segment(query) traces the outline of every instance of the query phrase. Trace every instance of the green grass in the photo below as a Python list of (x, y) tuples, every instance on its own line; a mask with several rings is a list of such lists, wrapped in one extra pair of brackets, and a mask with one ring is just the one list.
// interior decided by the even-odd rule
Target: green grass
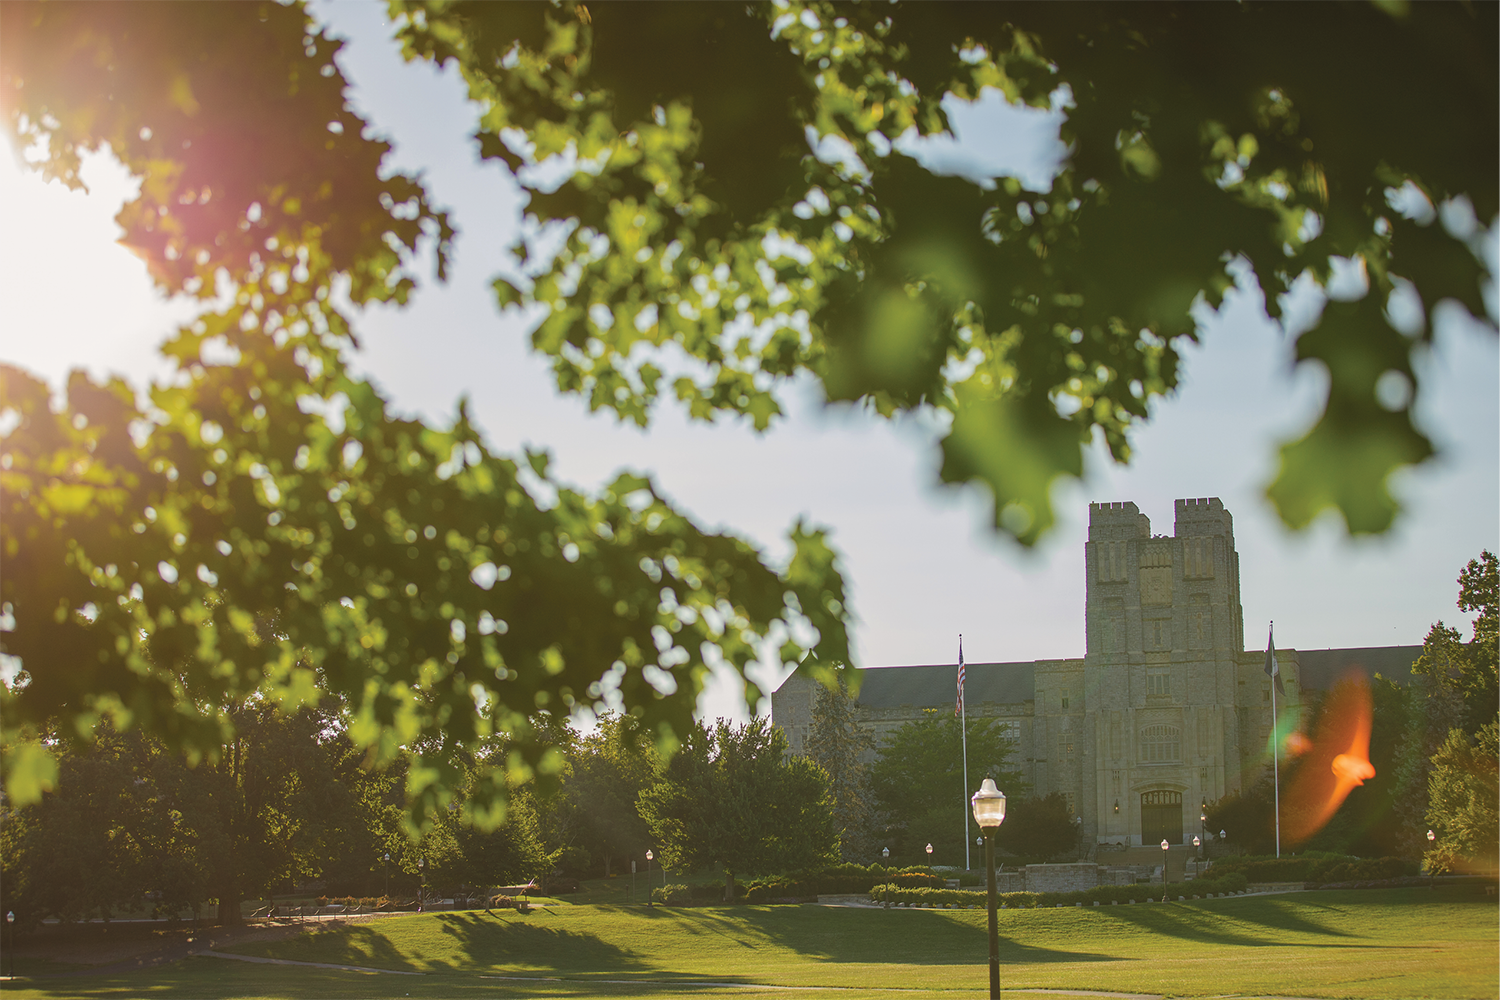
[[(439, 913), (394, 917), (235, 950), (268, 957), (423, 972), (421, 977), (342, 972), (198, 958), (152, 972), (32, 982), (6, 997), (190, 997), (741, 996), (754, 991), (730, 986), (839, 987), (838, 998), (975, 995), (984, 992), (987, 948), (984, 911), (839, 909), (816, 907), (655, 908), (571, 904), (529, 914)], [(1494, 998), (1498, 993), (1496, 907), (1470, 888), (1333, 891), (1163, 904), (1001, 912), (1002, 984), (1007, 987), (1122, 991), (1179, 996), (1378, 998)]]

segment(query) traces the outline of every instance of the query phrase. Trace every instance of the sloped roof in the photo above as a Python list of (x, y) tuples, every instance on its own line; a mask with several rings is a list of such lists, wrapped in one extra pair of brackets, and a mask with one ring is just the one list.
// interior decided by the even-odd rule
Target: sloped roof
[[(957, 664), (866, 668), (861, 670), (862, 684), (857, 701), (861, 706), (884, 709), (904, 706), (923, 707), (951, 706), (955, 703)], [(1007, 663), (974, 663), (966, 665), (966, 700), (971, 703), (1017, 704), (1032, 700), (1034, 696), (1034, 662), (1011, 662)]]
[(1301, 687), (1327, 690), (1343, 675), (1351, 670), (1361, 671), (1372, 680), (1376, 673), (1399, 684), (1407, 684), (1411, 679), (1411, 665), (1421, 654), (1423, 647), (1418, 645), (1327, 649), (1297, 649), (1301, 667)]

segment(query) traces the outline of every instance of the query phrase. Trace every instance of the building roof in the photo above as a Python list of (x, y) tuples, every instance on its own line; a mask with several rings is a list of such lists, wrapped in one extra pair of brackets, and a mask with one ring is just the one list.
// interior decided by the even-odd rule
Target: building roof
[[(951, 706), (955, 703), (957, 666), (953, 664), (867, 668), (860, 671), (862, 682), (857, 701), (862, 707), (884, 709), (904, 706), (923, 707)], [(1020, 704), (1034, 699), (1034, 662), (966, 664), (966, 701), (976, 704), (981, 703)]]
[(1376, 673), (1399, 684), (1408, 683), (1412, 677), (1410, 668), (1422, 652), (1423, 646), (1408, 646), (1367, 647), (1330, 649), (1298, 649), (1297, 653), (1301, 666), (1300, 684), (1305, 688), (1328, 690), (1342, 676), (1352, 670), (1359, 670), (1372, 680)]

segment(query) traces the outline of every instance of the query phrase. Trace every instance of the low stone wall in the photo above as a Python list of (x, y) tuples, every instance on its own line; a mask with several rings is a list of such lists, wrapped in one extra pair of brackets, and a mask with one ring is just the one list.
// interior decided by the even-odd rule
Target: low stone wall
[(1095, 888), (1100, 884), (1100, 866), (1091, 862), (1027, 865), (1024, 870), (1026, 892), (1072, 892)]

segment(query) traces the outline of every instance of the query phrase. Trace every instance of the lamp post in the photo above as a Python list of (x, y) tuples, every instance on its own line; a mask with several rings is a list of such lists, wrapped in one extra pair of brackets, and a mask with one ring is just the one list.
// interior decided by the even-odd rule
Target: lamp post
[(987, 877), (987, 896), (989, 951), (989, 980), (991, 1000), (1000, 1000), (997, 903), (995, 856), (995, 837), (1005, 817), (1006, 797), (997, 787), (992, 778), (987, 777), (971, 799), (973, 814), (984, 836)]
[(1163, 885), (1164, 889), (1163, 902), (1167, 902), (1167, 853), (1170, 847), (1168, 842), (1165, 838), (1161, 841), (1160, 846), (1163, 851)]
[(651, 886), (650, 871), (651, 863), (654, 858), (654, 852), (649, 848), (645, 853), (645, 857), (647, 864), (648, 895), (647, 902), (648, 908), (653, 906), (653, 902), (651, 898)]
[(929, 842), (925, 847), (925, 851), (928, 856), (929, 860), (929, 865), (930, 867), (931, 858), (934, 849), (932, 844)]
[(14, 932), (13, 927), (15, 919), (14, 911), (10, 910), (5, 914), (6, 930), (6, 936), (8, 939), (7, 951), (9, 958), (9, 978), (14, 979)]
[(417, 907), (417, 912), (424, 912), (425, 880), (425, 857), (419, 857), (418, 861), (419, 875), (419, 881)]
[[(889, 909), (890, 874), (888, 870), (885, 874), (885, 891), (884, 908)], [(882, 848), (882, 855), (883, 861), (888, 861), (890, 854), (889, 847)]]
[(1081, 816), (1075, 816), (1074, 822), (1075, 830), (1075, 839), (1080, 861), (1083, 861), (1082, 820)]
[[(1202, 856), (1202, 841), (1200, 836), (1194, 835), (1193, 842), (1195, 849), (1196, 861), (1201, 864)], [(1195, 876), (1201, 874), (1195, 866)]]
[(390, 854), (388, 851), (383, 854), (384, 862), (385, 886), (385, 890), (384, 894), (388, 901), (389, 898), (389, 870)]
[[(1429, 874), (1429, 888), (1430, 892), (1434, 889), (1435, 881), (1435, 876), (1432, 867), (1431, 861), (1428, 862)], [(1435, 844), (1436, 834), (1432, 829), (1429, 829), (1426, 835), (1430, 848)]]

